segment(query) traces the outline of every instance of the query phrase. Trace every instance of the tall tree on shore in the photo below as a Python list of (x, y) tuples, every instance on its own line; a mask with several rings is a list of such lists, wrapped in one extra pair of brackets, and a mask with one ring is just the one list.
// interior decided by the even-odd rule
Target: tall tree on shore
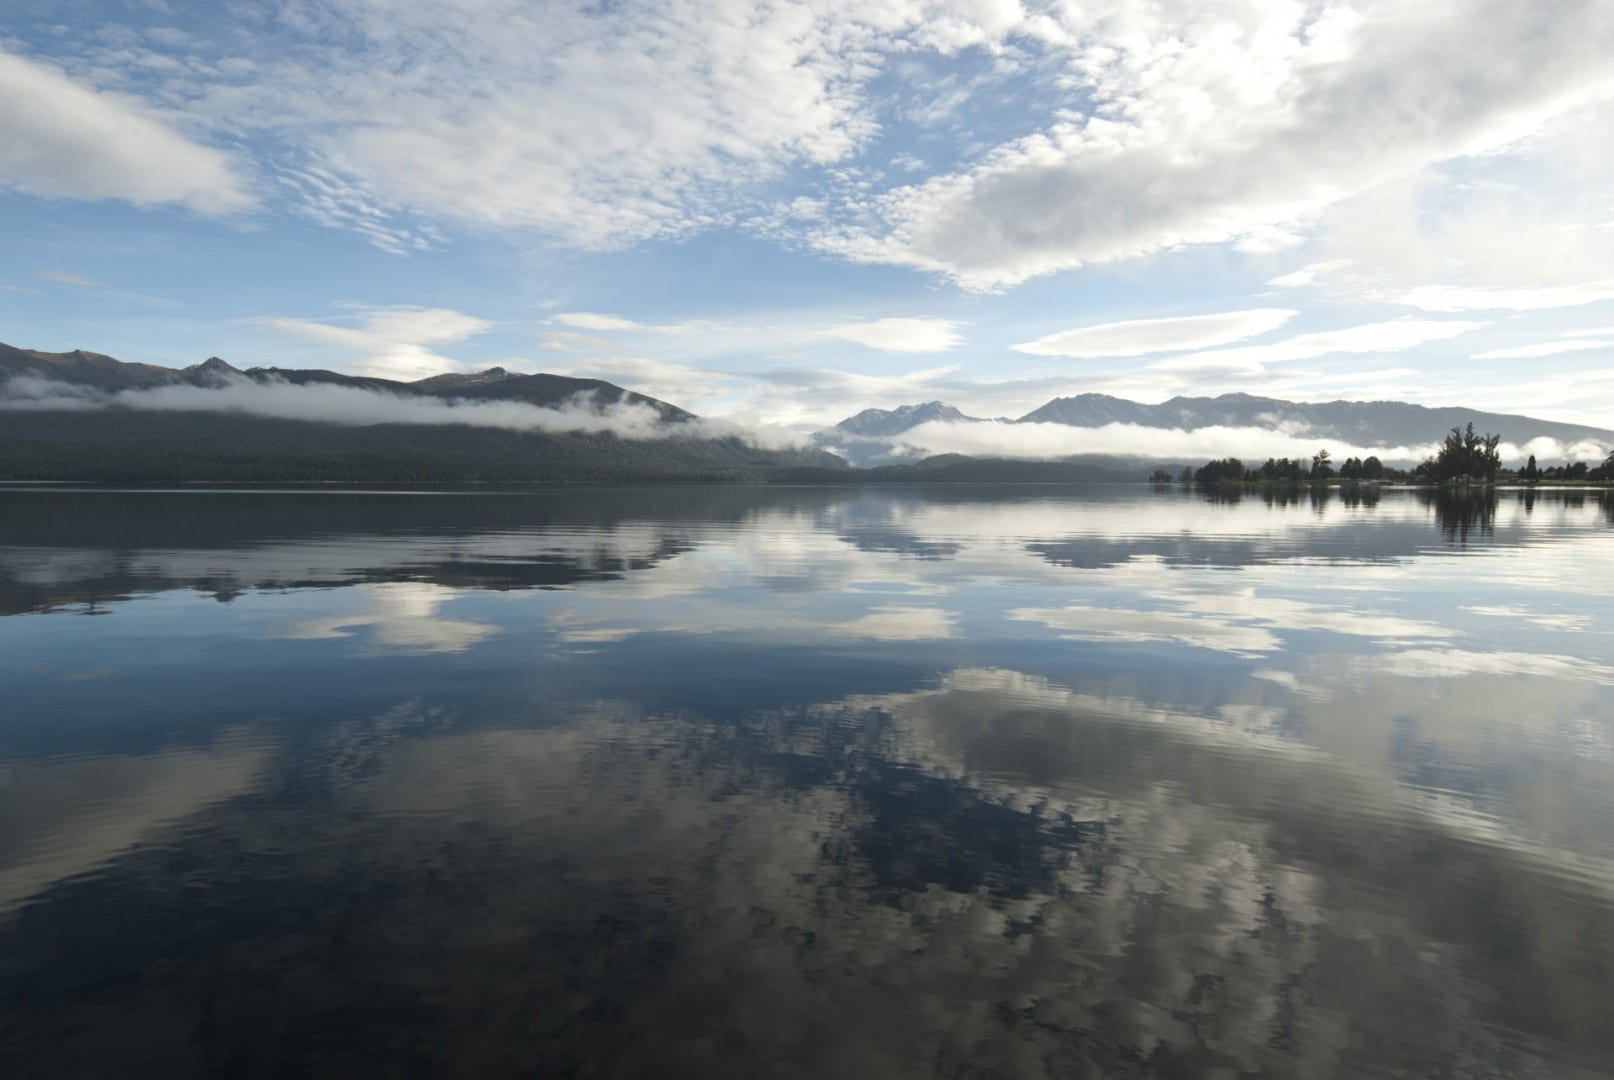
[(1434, 461), (1436, 478), (1442, 482), (1463, 479), (1493, 482), (1500, 465), (1500, 434), (1477, 434), (1471, 421), (1465, 428), (1453, 427), (1446, 437)]
[(1329, 478), (1332, 474), (1330, 450), (1322, 448), (1313, 456), (1311, 475), (1314, 480), (1324, 480)]

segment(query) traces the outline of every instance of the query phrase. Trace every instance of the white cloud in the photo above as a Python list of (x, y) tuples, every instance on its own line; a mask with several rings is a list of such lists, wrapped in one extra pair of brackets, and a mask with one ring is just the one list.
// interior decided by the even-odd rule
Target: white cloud
[(130, 849), (161, 844), (165, 836), (212, 805), (254, 790), (276, 759), (272, 743), (236, 730), (227, 732), (210, 747), (167, 750), (147, 755), (128, 754), (50, 759), (11, 774), (0, 791), (0, 810), (8, 824), (5, 846), (0, 849), (0, 915), (9, 917), (18, 905), (55, 882), (96, 872)]
[(363, 308), (355, 326), (343, 326), (311, 320), (268, 316), (255, 320), (255, 324), (282, 334), (343, 349), (355, 358), (355, 368), (359, 373), (395, 379), (415, 379), (460, 369), (460, 363), (432, 351), (429, 346), (457, 343), (489, 330), (493, 324), (481, 318), (450, 309), (409, 307)]
[(577, 377), (602, 379), (649, 396), (699, 410), (698, 403), (723, 391), (733, 378), (725, 373), (706, 368), (636, 357), (602, 356), (551, 368), (553, 373)]
[(1563, 286), (1545, 286), (1530, 288), (1492, 288), (1449, 286), (1425, 286), (1413, 289), (1395, 298), (1397, 302), (1429, 312), (1450, 313), (1497, 310), (1542, 310), (1585, 305), (1614, 299), (1614, 279)]
[(1435, 444), (1400, 447), (1342, 445), (1341, 440), (1320, 437), (1305, 431), (1211, 426), (1188, 431), (1119, 423), (1093, 427), (1075, 427), (1058, 423), (968, 422), (931, 422), (911, 428), (893, 440), (898, 445), (908, 447), (915, 456), (954, 453), (976, 456), (1050, 460), (1075, 455), (1130, 456), (1200, 463), (1210, 459), (1234, 456), (1253, 463), (1270, 456), (1307, 459), (1325, 444), (1336, 459), (1375, 455), (1387, 461), (1418, 462), (1436, 450)]
[(550, 316), (547, 321), (560, 325), (587, 331), (617, 331), (639, 329), (641, 324), (634, 321), (617, 315), (588, 312), (564, 312)]
[(1284, 643), (1278, 632), (1324, 632), (1385, 642), (1426, 644), (1458, 636), (1453, 630), (1438, 623), (1407, 619), (1375, 610), (1355, 610), (1336, 604), (1324, 605), (1266, 593), (1254, 586), (1231, 588), (1198, 575), (1167, 574), (1157, 557), (1132, 559), (1109, 574), (1110, 581), (1136, 581), (1141, 597), (1164, 608), (1137, 609), (1075, 605), (1052, 608), (1023, 608), (1006, 612), (1008, 618), (1041, 623), (1072, 639), (1141, 642), (1176, 642), (1248, 656), (1281, 651)]
[(800, 165), (810, 168), (844, 162), (870, 141), (879, 125), (864, 91), (890, 54), (997, 47), (1019, 19), (1018, 5), (962, 4), (955, 0), (903, 0), (875, 5), (850, 5), (841, 0), (796, 0), (759, 6), (747, 0), (626, 0), (606, 5), (530, 4), (496, 0), (444, 4), (433, 0), (327, 0), (284, 10), (273, 45), (236, 79), (202, 81), (177, 75), (174, 92), (220, 127), (288, 138), (359, 203), (434, 215), (492, 229), (541, 234), (586, 248), (607, 248), (739, 222), (754, 212), (743, 193)]
[(120, 199), (139, 205), (177, 204), (204, 215), (224, 215), (251, 209), (256, 203), (229, 155), (182, 135), (171, 120), (132, 98), (83, 86), (51, 65), (0, 50), (0, 185), (37, 195), (91, 200)]
[(954, 365), (885, 376), (822, 368), (784, 367), (747, 374), (760, 385), (740, 409), (741, 414), (781, 426), (810, 430), (834, 423), (867, 406), (890, 407), (937, 396), (936, 391), (960, 370)]
[(1080, 358), (1137, 356), (1151, 353), (1206, 348), (1242, 340), (1275, 330), (1298, 313), (1290, 309), (1250, 309), (1241, 311), (1192, 316), (1124, 321), (1078, 328), (1049, 335), (1033, 341), (1011, 346), (1017, 351), (1034, 355)]
[(1248, 656), (1280, 651), (1282, 640), (1265, 627), (1239, 625), (1230, 621), (1165, 611), (1137, 611), (1076, 605), (1057, 608), (1023, 608), (1006, 611), (1005, 617), (1012, 620), (1036, 622), (1058, 631), (1061, 637), (1072, 640), (1117, 641), (1132, 643), (1175, 643)]
[(1092, 97), (1093, 108), (997, 148), (976, 166), (889, 192), (867, 206), (877, 223), (827, 230), (819, 245), (850, 258), (939, 271), (972, 288), (996, 288), (1062, 269), (1129, 258), (1187, 245), (1235, 241), (1270, 250), (1270, 239), (1355, 194), (1447, 160), (1499, 150), (1558, 116), (1606, 96), (1614, 77), (1606, 58), (1614, 48), (1614, 10), (1600, 0), (1572, 0), (1546, 10), (1508, 0), (1372, 5), (1371, 10), (1290, 3), (1206, 5), (1168, 0), (1146, 7), (1116, 0), (1064, 7), (1038, 24), (1041, 34), (1070, 51), (1069, 78)]
[(1400, 352), (1433, 342), (1453, 338), (1484, 327), (1484, 322), (1404, 318), (1300, 335), (1276, 343), (1203, 352), (1155, 362), (1152, 370), (1188, 373), (1260, 374), (1266, 364), (1311, 359), (1337, 353), (1354, 354)]
[(1276, 288), (1300, 288), (1314, 285), (1319, 278), (1350, 265), (1350, 260), (1338, 259), (1313, 263), (1294, 271), (1269, 279), (1267, 285)]
[(1549, 654), (1499, 651), (1488, 652), (1453, 649), (1422, 649), (1404, 651), (1385, 657), (1373, 658), (1374, 671), (1409, 678), (1463, 679), (1486, 676), (1501, 678), (1533, 677), (1537, 678), (1579, 680), (1614, 686), (1614, 668), (1579, 658)]
[(610, 644), (624, 641), (643, 632), (638, 628), (630, 627), (597, 627), (593, 628), (564, 629), (556, 634), (557, 641), (568, 644)]
[(308, 618), (280, 628), (272, 636), (288, 640), (316, 640), (354, 637), (354, 630), (369, 628), (370, 636), (366, 651), (375, 654), (421, 655), (464, 652), (498, 633), (498, 626), (445, 618), (439, 613), (442, 607), (459, 596), (459, 590), (422, 582), (391, 582), (355, 585), (343, 596), (373, 610)]
[(1473, 359), (1530, 358), (1551, 356), (1582, 351), (1606, 349), (1614, 347), (1614, 342), (1594, 340), (1561, 341), (1538, 343), (1529, 345), (1496, 349), (1474, 354)]
[(279, 182), (294, 195), (294, 211), (327, 227), (349, 229), (362, 236), (377, 248), (399, 256), (442, 248), (445, 239), (432, 227), (423, 225), (408, 227), (398, 223), (405, 211), (398, 204), (379, 198), (359, 185), (318, 165), (281, 169), (278, 175)]
[(865, 614), (856, 619), (838, 624), (835, 629), (847, 635), (885, 641), (914, 641), (948, 639), (956, 635), (958, 613), (935, 608), (903, 605), (884, 605), (872, 608)]
[(1234, 250), (1244, 254), (1259, 255), (1273, 254), (1299, 246), (1305, 242), (1305, 238), (1289, 228), (1281, 228), (1270, 226), (1257, 226), (1240, 236), (1232, 245)]
[(854, 342), (879, 351), (901, 353), (934, 353), (952, 350), (965, 342), (958, 330), (959, 322), (935, 318), (911, 318), (891, 317), (874, 320), (839, 324), (820, 331), (823, 336)]

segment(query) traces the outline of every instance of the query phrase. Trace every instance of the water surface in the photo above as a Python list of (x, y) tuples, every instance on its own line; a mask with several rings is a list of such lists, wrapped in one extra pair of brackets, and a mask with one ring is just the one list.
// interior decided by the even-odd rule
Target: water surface
[(1544, 492), (1459, 502), (1410, 493), (1216, 501), (1176, 489), (820, 490), (704, 487), (461, 493), (0, 491), (0, 1069), (8, 1076), (1359, 1076), (1598, 1077), (1614, 1071), (1614, 506), (1599, 493)]

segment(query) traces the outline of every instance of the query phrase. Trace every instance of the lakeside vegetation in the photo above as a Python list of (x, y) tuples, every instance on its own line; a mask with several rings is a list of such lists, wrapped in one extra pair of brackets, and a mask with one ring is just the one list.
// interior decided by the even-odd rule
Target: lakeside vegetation
[(1329, 449), (1320, 449), (1310, 461), (1268, 458), (1261, 466), (1248, 466), (1238, 457), (1215, 459), (1198, 468), (1185, 467), (1174, 477), (1169, 470), (1157, 469), (1149, 479), (1158, 485), (1176, 481), (1204, 488), (1225, 490), (1253, 486), (1266, 488), (1389, 483), (1442, 487), (1494, 486), (1499, 483), (1555, 483), (1614, 484), (1614, 452), (1598, 464), (1582, 461), (1541, 468), (1533, 454), (1519, 470), (1503, 468), (1500, 454), (1501, 434), (1477, 432), (1472, 423), (1463, 428), (1455, 427), (1448, 432), (1437, 453), (1410, 470), (1387, 466), (1376, 456), (1350, 458), (1336, 466)]

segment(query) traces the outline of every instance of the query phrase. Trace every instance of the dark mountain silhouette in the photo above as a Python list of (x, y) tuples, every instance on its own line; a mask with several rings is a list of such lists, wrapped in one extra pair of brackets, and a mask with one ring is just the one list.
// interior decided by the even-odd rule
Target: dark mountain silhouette
[[(325, 371), (266, 367), (241, 370), (216, 357), (182, 369), (122, 362), (96, 352), (46, 353), (0, 345), (0, 387), (19, 377), (109, 394), (188, 386), (221, 390), (219, 411), (175, 411), (134, 407), (114, 397), (109, 407), (62, 411), (13, 405), (0, 412), (0, 480), (84, 480), (114, 482), (382, 481), (386, 482), (712, 480), (766, 480), (782, 468), (845, 471), (844, 461), (820, 450), (767, 450), (735, 437), (718, 437), (694, 423), (700, 419), (682, 408), (600, 380), (511, 372), (498, 368), (406, 382)], [(340, 387), (402, 397), (509, 402), (601, 414), (621, 404), (653, 410), (667, 437), (625, 438), (606, 432), (514, 430), (457, 423), (317, 422), (245, 414), (229, 409), (228, 388), (250, 383)]]
[[(20, 378), (108, 394), (102, 408), (40, 410), (14, 400), (0, 411), (0, 480), (89, 480), (115, 482), (249, 481), (522, 482), (553, 480), (770, 480), (940, 482), (1067, 479), (1146, 475), (1154, 459), (1086, 454), (1050, 464), (943, 455), (917, 460), (899, 448), (901, 434), (923, 423), (972, 423), (977, 419), (941, 401), (863, 411), (816, 435), (813, 449), (774, 451), (710, 432), (695, 415), (675, 405), (597, 379), (513, 372), (496, 366), (480, 372), (444, 374), (410, 382), (313, 369), (237, 368), (217, 357), (181, 369), (129, 362), (93, 352), (44, 353), (0, 344), (0, 386)], [(1500, 433), (1513, 444), (1538, 438), (1614, 445), (1614, 431), (1464, 408), (1432, 408), (1391, 401), (1306, 403), (1238, 394), (1144, 404), (1097, 393), (1056, 399), (1010, 423), (1055, 423), (1087, 428), (1122, 423), (1161, 429), (1279, 428), (1327, 442), (1367, 447), (1425, 446), (1459, 425)], [(478, 402), (510, 402), (610, 416), (618, 405), (652, 410), (667, 437), (625, 438), (608, 431), (532, 431), (454, 423), (429, 424), (353, 417), (347, 422), (319, 422), (251, 415), (227, 407), (229, 388), (252, 384), (338, 387), (399, 397)], [(220, 411), (179, 411), (130, 407), (122, 392), (187, 386), (221, 390)]]
[(1321, 440), (1336, 440), (1359, 446), (1407, 446), (1436, 442), (1448, 429), (1472, 423), (1479, 430), (1502, 433), (1509, 442), (1522, 443), (1542, 436), (1566, 443), (1589, 439), (1607, 442), (1614, 438), (1614, 432), (1591, 427), (1458, 407), (1434, 408), (1394, 401), (1305, 403), (1241, 394), (1227, 394), (1212, 398), (1177, 397), (1154, 406), (1099, 394), (1054, 399), (1020, 418), (1020, 422), (1048, 422), (1080, 427), (1096, 427), (1111, 423), (1192, 430), (1210, 426), (1273, 428), (1281, 426), (1297, 428)]
[[(1501, 433), (1507, 441), (1518, 445), (1543, 436), (1567, 445), (1588, 440), (1607, 446), (1614, 445), (1614, 431), (1586, 426), (1458, 407), (1433, 408), (1394, 401), (1306, 403), (1232, 393), (1213, 398), (1178, 397), (1159, 404), (1145, 404), (1102, 394), (1084, 394), (1053, 400), (1009, 423), (1051, 423), (1088, 429), (1123, 423), (1148, 428), (1194, 430), (1209, 427), (1279, 429), (1317, 439), (1320, 446), (1332, 442), (1361, 447), (1413, 447), (1436, 443), (1449, 429), (1473, 424), (1477, 430)], [(816, 434), (815, 442), (861, 467), (900, 465), (906, 462), (899, 444), (902, 433), (928, 421), (967, 422), (975, 419), (942, 402), (928, 402), (889, 410), (868, 409)], [(1158, 463), (1155, 458), (1137, 458), (1137, 463)]]
[(260, 382), (278, 381), (296, 385), (332, 385), (412, 396), (482, 400), (521, 401), (545, 407), (556, 407), (583, 393), (599, 406), (624, 402), (652, 407), (667, 421), (694, 420), (694, 415), (678, 407), (600, 380), (545, 374), (512, 373), (498, 366), (479, 373), (439, 375), (411, 382), (345, 374), (319, 369), (287, 369), (275, 367), (237, 368), (217, 357), (180, 369), (120, 361), (105, 355), (78, 350), (67, 353), (46, 353), (0, 344), (0, 379), (22, 375), (90, 387), (109, 392), (174, 385), (217, 387), (235, 378)]
[[(17, 348), (0, 343), (0, 377), (26, 376), (73, 383), (110, 391), (157, 386), (183, 381), (185, 373), (154, 365), (122, 362), (105, 355), (79, 350), (66, 353), (47, 353)], [(197, 371), (199, 376), (205, 364), (185, 371)]]

